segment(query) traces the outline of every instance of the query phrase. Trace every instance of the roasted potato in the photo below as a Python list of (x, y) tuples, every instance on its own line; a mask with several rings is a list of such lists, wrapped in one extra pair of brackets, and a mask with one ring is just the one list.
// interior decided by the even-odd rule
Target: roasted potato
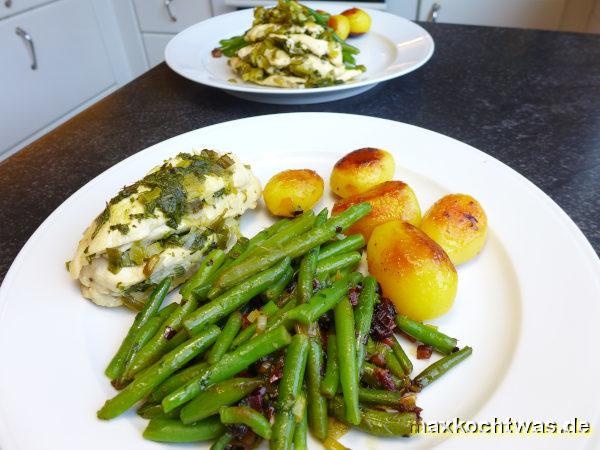
[(350, 22), (350, 34), (354, 36), (362, 35), (370, 30), (371, 24), (371, 18), (364, 10), (354, 7), (341, 13), (348, 18)]
[(283, 171), (273, 176), (266, 185), (263, 192), (263, 196), (267, 207), (271, 213), (277, 216), (292, 217), (312, 208), (319, 200), (322, 196), (324, 188), (324, 184), (323, 180), (315, 171), (308, 169), (299, 169), (297, 170), (289, 170)]
[(398, 312), (418, 321), (433, 319), (446, 313), (451, 307), (456, 295), (458, 279), (456, 270), (450, 259), (441, 247), (420, 230), (407, 222), (399, 221), (392, 221), (375, 228), (367, 247), (367, 254), (369, 271), (379, 282), (383, 291), (383, 295), (393, 302)]
[(463, 194), (451, 194), (440, 199), (429, 209), (423, 218), (420, 228), (424, 232), (442, 247), (456, 266), (474, 258), (481, 250), (485, 244), (487, 233), (487, 217), (479, 202), (471, 196)]
[(351, 206), (363, 202), (368, 202), (372, 205), (372, 209), (370, 213), (351, 226), (348, 230), (348, 234), (361, 233), (367, 242), (368, 241), (374, 228), (384, 223), (395, 220), (402, 220), (418, 226), (421, 220), (421, 211), (416, 196), (410, 187), (402, 181), (388, 181), (377, 186), (363, 193), (346, 198), (336, 202), (332, 210), (332, 214), (336, 215), (342, 212)]
[(373, 148), (361, 148), (347, 154), (336, 163), (332, 171), (330, 179), (330, 185), (333, 192), (343, 198), (358, 194), (366, 191), (377, 185), (390, 180), (393, 178), (395, 167), (393, 156), (385, 150)]
[(344, 40), (348, 38), (350, 31), (350, 23), (349, 19), (345, 16), (341, 15), (332, 15), (329, 20), (328, 24), (341, 39)]

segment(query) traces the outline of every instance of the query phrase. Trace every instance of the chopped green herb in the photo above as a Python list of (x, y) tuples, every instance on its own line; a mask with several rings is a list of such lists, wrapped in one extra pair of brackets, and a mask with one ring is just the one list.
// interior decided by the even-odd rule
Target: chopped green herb
[(109, 220), (111, 206), (127, 198), (133, 199), (133, 194), (138, 194), (138, 199), (144, 206), (144, 215), (138, 213), (129, 216), (141, 220), (141, 219), (155, 215), (156, 210), (160, 210), (166, 218), (166, 224), (173, 229), (177, 228), (184, 214), (198, 210), (198, 203), (193, 201), (195, 196), (199, 194), (198, 187), (207, 175), (223, 176), (227, 174), (226, 169), (233, 164), (233, 160), (227, 155), (220, 155), (216, 152), (204, 149), (198, 154), (183, 153), (178, 155), (180, 161), (175, 164), (169, 161), (166, 162), (156, 170), (148, 174), (141, 180), (129, 186), (125, 186), (115, 197), (110, 200), (101, 214), (95, 220), (96, 227), (92, 235), (93, 239), (103, 224)]
[(118, 230), (121, 234), (126, 235), (129, 231), (129, 225), (125, 224), (118, 224), (116, 225), (112, 225), (108, 228), (112, 231), (114, 230)]

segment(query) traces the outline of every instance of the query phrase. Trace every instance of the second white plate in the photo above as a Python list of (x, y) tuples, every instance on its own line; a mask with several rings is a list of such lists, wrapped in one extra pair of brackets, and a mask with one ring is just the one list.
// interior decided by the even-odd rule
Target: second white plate
[[(175, 36), (166, 47), (165, 54), (166, 63), (176, 72), (193, 81), (220, 89), (242, 98), (259, 102), (282, 104), (302, 104), (317, 103), (341, 99), (362, 93), (379, 83), (408, 73), (415, 70), (427, 62), (433, 53), (434, 47), (433, 39), (423, 28), (404, 18), (377, 10), (367, 10), (372, 18), (372, 27), (370, 32), (358, 38), (352, 38), (347, 42), (361, 49), (356, 62), (366, 65), (367, 71), (357, 81), (332, 87), (297, 89), (266, 87), (244, 82), (228, 66), (226, 57), (215, 58), (211, 56), (211, 50), (219, 46), (219, 40), (242, 34), (251, 27), (253, 17), (251, 8), (215, 17), (192, 26)], [(328, 7), (327, 10), (333, 13), (341, 12), (342, 8)]]

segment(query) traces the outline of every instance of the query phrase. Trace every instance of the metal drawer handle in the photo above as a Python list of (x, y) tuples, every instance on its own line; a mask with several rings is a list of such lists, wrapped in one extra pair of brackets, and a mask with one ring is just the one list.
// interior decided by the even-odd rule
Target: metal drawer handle
[(164, 4), (166, 8), (171, 21), (175, 22), (177, 21), (177, 17), (174, 14), (171, 8), (171, 5), (174, 0), (164, 0)]
[(31, 35), (20, 27), (17, 27), (15, 31), (17, 35), (21, 37), (25, 42), (28, 47), (32, 60), (31, 69), (36, 71), (38, 67), (37, 63), (37, 59), (36, 55), (33, 41)]
[(432, 6), (428, 15), (428, 22), (437, 22), (438, 18), (439, 12), (441, 9), (441, 4), (437, 2), (435, 2)]

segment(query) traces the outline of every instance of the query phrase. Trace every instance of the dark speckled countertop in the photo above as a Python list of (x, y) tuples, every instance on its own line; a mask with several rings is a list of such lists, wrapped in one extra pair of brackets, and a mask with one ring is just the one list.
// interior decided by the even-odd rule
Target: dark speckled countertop
[(250, 116), (295, 111), (319, 111), (361, 114), (402, 121), (442, 133), (467, 143), (499, 159), (524, 175), (546, 192), (571, 216), (591, 242), (596, 251), (600, 254), (600, 36), (581, 34), (436, 24), (426, 24), (436, 43), (436, 51), (430, 62), (418, 71), (385, 83), (358, 97), (320, 105), (292, 106), (265, 105), (239, 100), (214, 89), (195, 84), (180, 77), (161, 64), (0, 164), (0, 280), (4, 277), (11, 263), (28, 238), (49, 214), (69, 196), (92, 178), (123, 159), (153, 144), (181, 133), (217, 123)]

